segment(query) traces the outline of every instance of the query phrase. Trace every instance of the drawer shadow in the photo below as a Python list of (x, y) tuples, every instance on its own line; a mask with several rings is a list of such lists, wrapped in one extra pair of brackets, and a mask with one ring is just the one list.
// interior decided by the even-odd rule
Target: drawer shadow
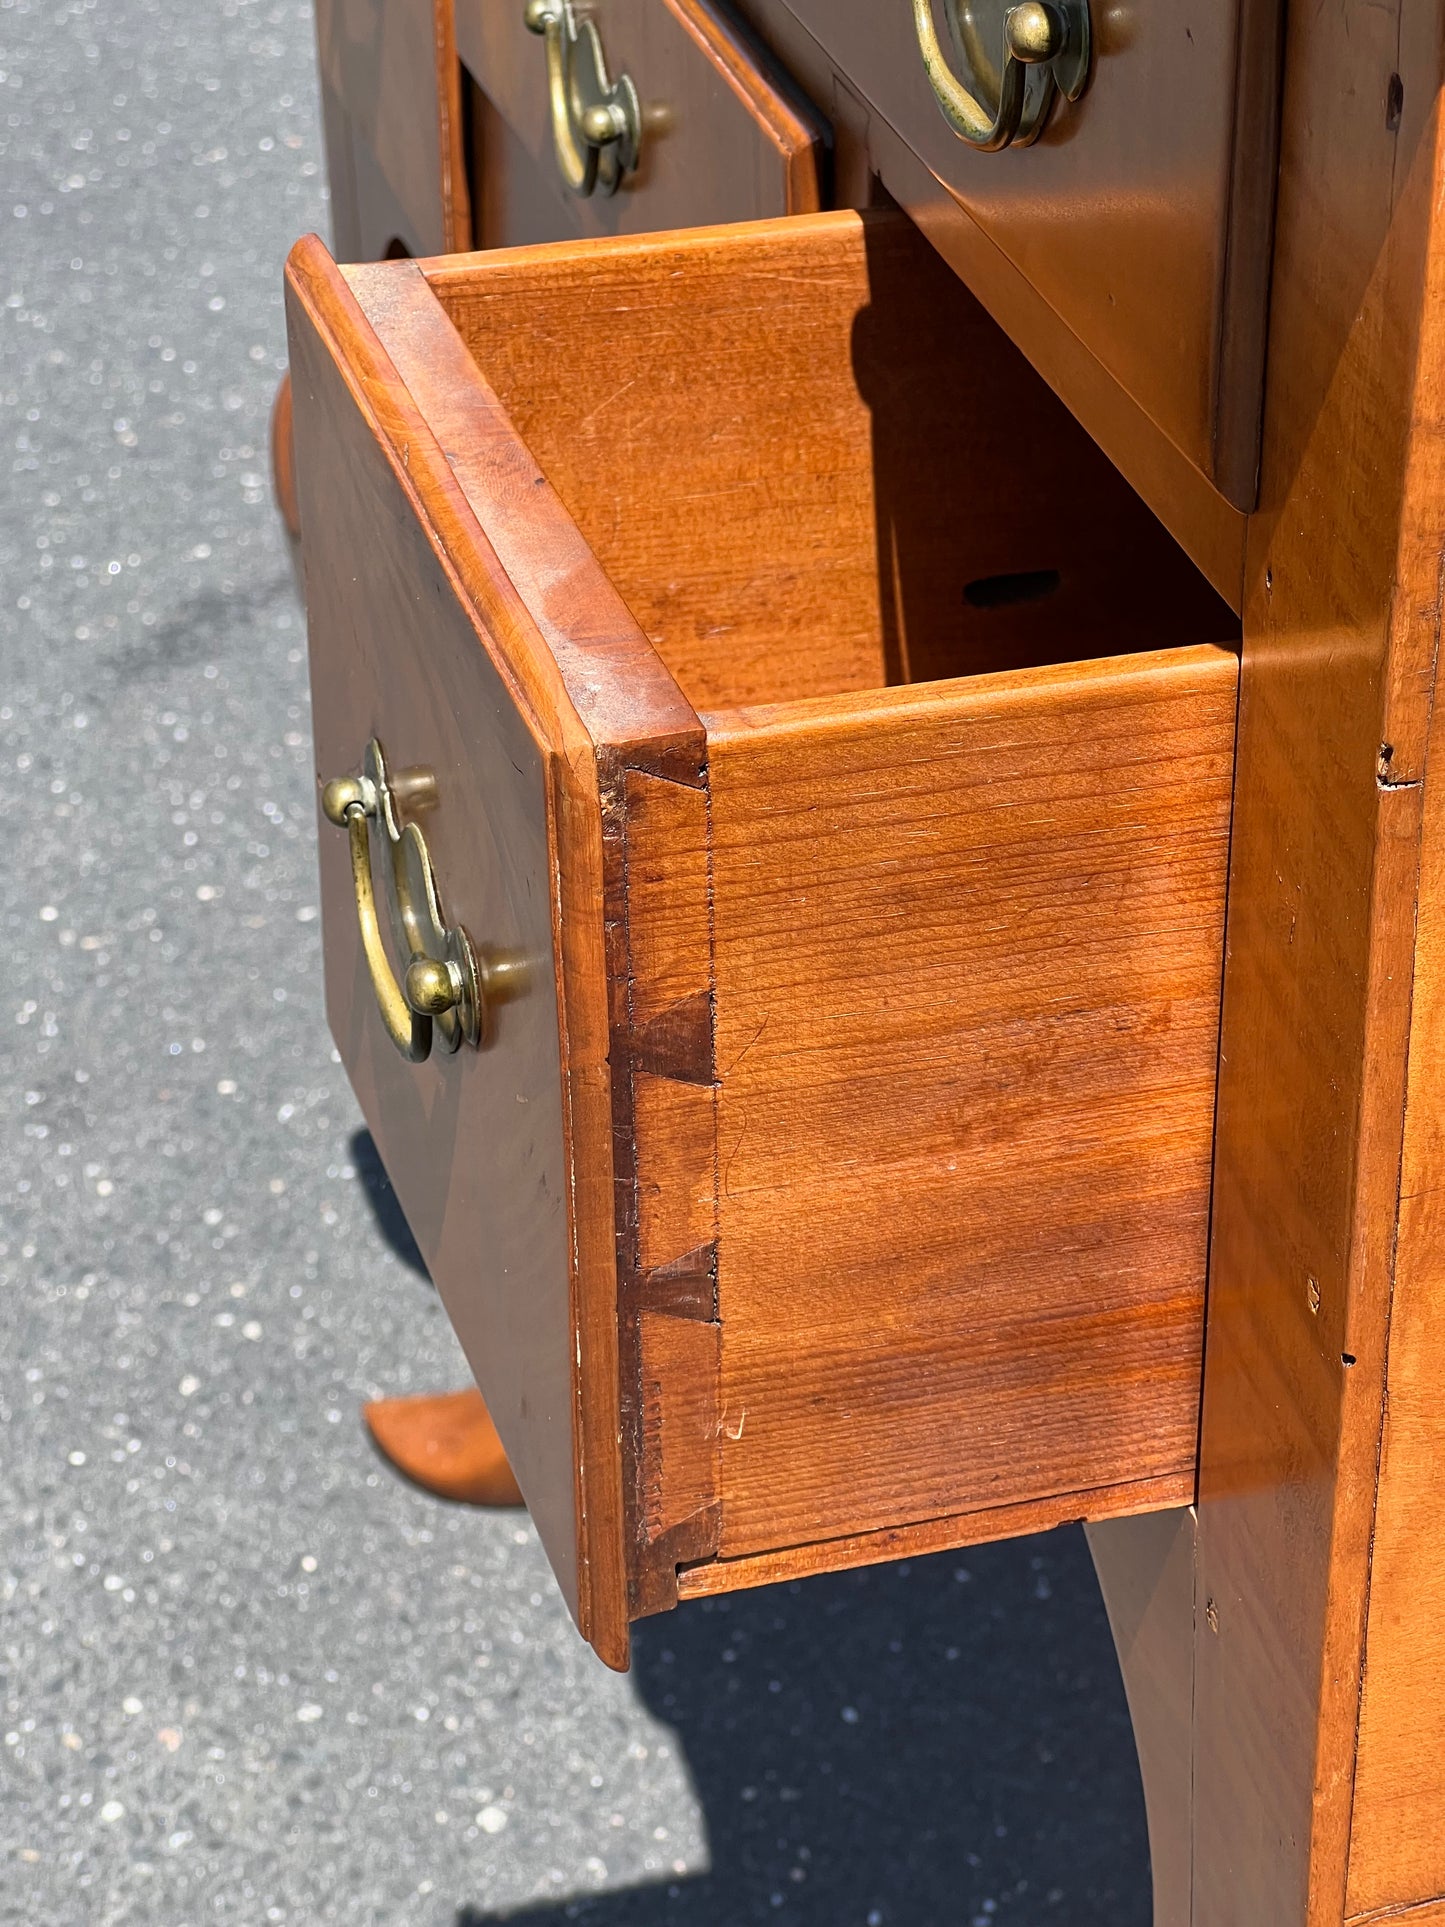
[(592, 1896), (495, 1913), (476, 1903), (459, 1908), (455, 1927), (507, 1922), (549, 1927), (579, 1920), (606, 1927), (724, 1927), (762, 1919), (810, 1927), (939, 1927), (981, 1920), (1067, 1921), (1073, 1927), (1149, 1927), (1148, 1839), (1131, 1729), (1108, 1627), (1082, 1533), (1070, 1528), (1047, 1535), (693, 1603), (634, 1628), (634, 1683), (648, 1706), (675, 1729), (704, 1811), (711, 1870)]
[(427, 1266), (404, 1214), (370, 1131), (363, 1128), (354, 1133), (349, 1144), (351, 1159), (378, 1232), (396, 1256), (410, 1269), (431, 1281)]

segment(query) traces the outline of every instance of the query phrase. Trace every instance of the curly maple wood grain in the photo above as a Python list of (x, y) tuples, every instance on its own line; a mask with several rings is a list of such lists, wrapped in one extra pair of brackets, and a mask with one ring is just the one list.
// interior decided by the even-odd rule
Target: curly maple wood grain
[[(1347, 1904), (1351, 1914), (1445, 1893), (1445, 1573), (1437, 1500), (1440, 1466), (1445, 1463), (1445, 1041), (1445, 788), (1440, 779), (1445, 717), (1437, 700), (1422, 744), (1420, 690), (1431, 672), (1439, 635), (1445, 538), (1445, 238), (1435, 213), (1419, 291), (1420, 331), (1403, 487), (1399, 569), (1392, 616), (1384, 778), (1391, 783), (1424, 780), (1404, 1129), (1385, 1377), (1385, 1410), (1370, 1559), (1368, 1614), (1353, 1798)], [(1439, 127), (1423, 146), (1402, 207), (1420, 220), (1442, 162)]]

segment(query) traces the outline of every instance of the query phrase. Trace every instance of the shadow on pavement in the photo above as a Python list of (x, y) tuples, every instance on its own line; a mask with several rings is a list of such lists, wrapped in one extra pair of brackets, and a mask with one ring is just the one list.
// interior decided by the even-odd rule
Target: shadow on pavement
[(1110, 1635), (1081, 1531), (1068, 1531), (691, 1604), (635, 1628), (634, 1683), (651, 1710), (676, 1729), (705, 1814), (712, 1871), (619, 1891), (499, 1913), (463, 1906), (455, 1927), (485, 1927), (501, 1921), (548, 1927), (579, 1920), (601, 1927), (729, 1927), (764, 1920), (804, 1927), (932, 1927), (1060, 1922), (1068, 1927), (1149, 1927), (1148, 1841), (1132, 1736)]
[(378, 1230), (385, 1241), (406, 1265), (425, 1277), (429, 1277), (426, 1264), (401, 1208), (370, 1132), (364, 1128), (357, 1131), (350, 1140), (350, 1154)]
[[(644, 1703), (675, 1730), (703, 1807), (712, 1870), (636, 1887), (500, 1912), (462, 1905), (454, 1927), (559, 1927), (576, 1920), (602, 1927), (736, 1927), (759, 1920), (799, 1927), (1045, 1927), (1150, 1927), (1147, 1831), (1132, 1735), (1110, 1634), (1082, 1532), (1066, 1531), (692, 1603), (635, 1627), (633, 1681)], [(350, 1155), (382, 1236), (409, 1268), (427, 1272), (369, 1132), (353, 1135)]]

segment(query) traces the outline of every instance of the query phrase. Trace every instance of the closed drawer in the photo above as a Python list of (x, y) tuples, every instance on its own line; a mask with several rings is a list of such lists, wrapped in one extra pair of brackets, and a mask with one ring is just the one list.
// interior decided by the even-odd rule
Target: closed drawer
[(636, 144), (624, 172), (616, 172), (617, 147), (600, 150), (591, 176), (570, 186), (559, 158), (559, 118), (549, 83), (549, 44), (526, 25), (524, 0), (455, 0), (457, 52), (470, 79), (470, 160), (477, 245), (491, 247), (577, 236), (632, 232), (812, 212), (822, 204), (823, 122), (725, 6), (709, 0), (602, 0), (583, 9), (555, 0), (569, 80), (585, 68), (585, 48), (570, 33), (595, 33), (609, 83), (625, 89), (624, 107), (636, 113)]
[[(341, 1054), (581, 1627), (611, 1664), (625, 1663), (628, 1621), (690, 1593), (1190, 1499), (1193, 1487), (1236, 678), (1230, 613), (904, 217), (829, 215), (724, 230), (338, 270), (313, 240), (292, 255), (289, 300), (319, 773), (355, 779), (372, 738), (390, 759), (398, 821), (426, 839), (449, 926), (466, 931), (496, 992), (481, 1041), (408, 1062), (386, 1035), (359, 935), (347, 835), (323, 819), (321, 849), (328, 1011)], [(375, 892), (386, 895), (388, 831), (369, 818)]]
[[(1059, 97), (1036, 143), (980, 152), (946, 123), (928, 76), (915, 25), (915, 0), (844, 6), (834, 0), (786, 0), (786, 5), (875, 111), (920, 156), (936, 179), (1170, 441), (1237, 507), (1251, 507), (1255, 494), (1277, 138), (1277, 102), (1283, 10), (1279, 0), (1145, 0), (1124, 9), (1095, 0), (1056, 0), (1063, 11), (1090, 19), (1093, 50), (1085, 90), (1074, 103)], [(934, 35), (947, 70), (992, 104), (1010, 0), (930, 0)], [(959, 31), (960, 20), (974, 23), (994, 76), (977, 76)], [(775, 0), (747, 0), (756, 10), (775, 15)]]
[(315, 0), (319, 76), (336, 251), (342, 259), (374, 259), (393, 254), (431, 255), (468, 246), (471, 235), (463, 137), (463, 102), (452, 30), (452, 0)]

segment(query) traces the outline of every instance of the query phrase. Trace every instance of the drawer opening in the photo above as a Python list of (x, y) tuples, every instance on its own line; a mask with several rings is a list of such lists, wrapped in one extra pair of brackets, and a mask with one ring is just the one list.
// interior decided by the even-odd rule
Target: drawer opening
[[(504, 566), (531, 582), (543, 543), (526, 487), (549, 481), (576, 530), (579, 578), (565, 569), (560, 525), (534, 603), (575, 650), (589, 728), (603, 693), (609, 729), (648, 737), (621, 809), (640, 1239), (634, 1372), (646, 1413), (633, 1452), (641, 1501), (639, 1607), (791, 1570), (785, 1549), (809, 1546), (808, 1565), (866, 1558), (871, 1534), (925, 1530), (942, 1543), (1191, 1497), (1199, 1380), (1239, 623), (1167, 531), (912, 225), (898, 210), (489, 256), (427, 277), (499, 403), (512, 451), (504, 485), (474, 465), (482, 527), (494, 529)], [(659, 782), (661, 742), (676, 739), (664, 714), (643, 730), (644, 667), (612, 669), (579, 610), (580, 562), (596, 562), (689, 702), (701, 725), (684, 783)]]
[(652, 643), (696, 709), (788, 701), (1207, 643), (1237, 645), (1239, 621), (1141, 499), (904, 214), (887, 208), (843, 228), (833, 217), (795, 221), (796, 247), (780, 242), (781, 223), (580, 247), (553, 273), (541, 249), (488, 255), (483, 276), (461, 266), (428, 275), (482, 373)]
[(314, 242), (292, 257), (291, 318), (318, 752), (329, 774), (379, 734), (395, 764), (433, 769), (439, 801), (424, 825), (451, 920), (536, 971), (485, 1049), (419, 1065), (401, 1059), (375, 1013), (346, 846), (327, 829), (322, 848), (329, 1010), (334, 1034), (579, 1623), (614, 1665), (625, 1660), (627, 1622), (692, 1593), (1057, 1523), (1188, 1503), (1194, 1489), (1237, 680), (1236, 622), (1137, 498), (901, 215), (885, 211), (337, 271)]

